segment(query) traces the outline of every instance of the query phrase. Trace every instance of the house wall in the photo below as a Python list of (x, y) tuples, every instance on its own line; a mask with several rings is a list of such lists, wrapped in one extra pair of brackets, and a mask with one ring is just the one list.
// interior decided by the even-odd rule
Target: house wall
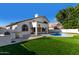
[(6, 27), (6, 29), (10, 29), (10, 27)]
[[(22, 32), (20, 35), (22, 37), (16, 38), (16, 32), (14, 32), (12, 30), (0, 30), (0, 46), (10, 45), (9, 44), (15, 44), (15, 43), (18, 43), (23, 41), (26, 41), (30, 37), (30, 34), (26, 34), (27, 32)], [(5, 32), (8, 31), (10, 33), (10, 35), (4, 35)], [(15, 41), (14, 43), (12, 43), (12, 41)], [(3, 35), (2, 34), (3, 34)]]
[[(26, 35), (31, 33), (30, 28), (33, 26), (29, 23), (31, 22), (26, 21), (24, 22), (22, 22), (12, 26), (12, 30), (13, 30), (17, 33), (19, 33), (19, 36), (22, 37), (24, 35)], [(24, 31), (23, 33), (22, 29), (22, 25), (24, 25), (25, 23), (28, 27), (28, 31)], [(8, 26), (8, 28), (9, 28), (9, 27)]]
[(45, 17), (42, 17), (34, 19), (36, 21), (32, 22), (32, 26), (35, 27), (36, 27), (37, 22), (38, 24), (42, 24), (43, 26), (44, 28), (44, 26), (47, 27), (49, 27), (47, 25), (49, 24), (44, 24), (44, 21), (48, 22), (47, 19), (43, 18)]
[(11, 36), (0, 36), (0, 46), (2, 46), (7, 45), (11, 43)]
[(49, 30), (54, 30), (54, 25), (51, 23), (48, 24)]
[(39, 22), (44, 22), (44, 21), (48, 22), (46, 18), (42, 17), (37, 18), (35, 20)]
[[(14, 33), (11, 35), (0, 36), (0, 46), (3, 46), (13, 44), (25, 41), (29, 39), (28, 38), (31, 36), (29, 35), (24, 36), (26, 37), (16, 38), (15, 37), (15, 33)], [(12, 42), (12, 41), (16, 41), (13, 43)]]
[[(31, 24), (30, 23), (25, 21), (26, 22), (19, 23), (16, 29), (14, 29), (18, 32), (22, 32), (20, 33), (20, 37), (24, 35), (30, 34), (31, 33), (30, 28), (31, 28)], [(22, 29), (22, 25), (25, 24), (28, 26), (28, 31), (24, 31), (23, 33)]]
[(38, 21), (38, 27), (39, 25), (44, 28), (48, 28), (48, 24), (43, 23), (39, 23)]
[(17, 26), (13, 26), (12, 28), (16, 27), (15, 28), (14, 30), (17, 31), (22, 31), (22, 25), (26, 24), (28, 26), (28, 30), (29, 29), (31, 25), (30, 24), (30, 23), (26, 21), (24, 22), (18, 23)]
[(32, 22), (32, 26), (34, 27), (38, 27), (36, 26), (37, 24), (37, 22)]
[[(2, 46), (6, 45), (11, 44), (11, 40), (14, 39), (15, 39), (15, 33), (11, 30), (0, 30), (0, 46)], [(9, 35), (4, 35), (5, 31), (6, 33), (7, 31), (11, 34)]]

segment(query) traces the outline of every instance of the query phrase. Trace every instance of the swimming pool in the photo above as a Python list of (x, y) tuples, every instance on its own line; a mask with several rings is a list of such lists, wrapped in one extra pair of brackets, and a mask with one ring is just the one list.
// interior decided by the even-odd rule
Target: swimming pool
[(65, 33), (53, 33), (49, 35), (53, 36), (62, 37), (72, 37), (77, 34)]

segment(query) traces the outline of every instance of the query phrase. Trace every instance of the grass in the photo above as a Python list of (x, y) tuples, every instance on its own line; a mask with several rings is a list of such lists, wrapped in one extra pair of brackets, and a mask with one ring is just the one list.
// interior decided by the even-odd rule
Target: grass
[(79, 35), (72, 37), (44, 37), (36, 39), (21, 43), (17, 44), (11, 45), (0, 47), (0, 54), (4, 54), (7, 55), (5, 54), (14, 55), (36, 55), (34, 54), (41, 55), (79, 55)]

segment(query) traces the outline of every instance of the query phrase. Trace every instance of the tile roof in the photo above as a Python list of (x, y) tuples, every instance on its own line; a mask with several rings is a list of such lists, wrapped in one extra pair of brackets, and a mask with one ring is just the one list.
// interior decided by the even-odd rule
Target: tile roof
[(6, 26), (6, 27), (18, 24), (19, 23), (26, 21), (31, 21), (29, 20), (33, 21), (35, 19), (42, 17), (46, 18), (48, 22), (48, 19), (44, 16), (39, 16), (39, 17), (28, 19), (23, 20), (18, 22), (12, 23)]

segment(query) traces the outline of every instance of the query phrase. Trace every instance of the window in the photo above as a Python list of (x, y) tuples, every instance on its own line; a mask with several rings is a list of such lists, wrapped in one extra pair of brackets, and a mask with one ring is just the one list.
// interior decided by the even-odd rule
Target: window
[(25, 23), (22, 27), (22, 31), (28, 31), (28, 27)]
[(33, 27), (34, 33), (35, 31), (35, 27)]
[(45, 21), (44, 21), (45, 24), (49, 23)]
[(42, 28), (42, 32), (45, 32), (45, 28)]
[(10, 35), (10, 32), (5, 32), (4, 35)]
[(54, 29), (60, 29), (56, 26), (54, 26)]
[(12, 29), (12, 26), (10, 26), (10, 29)]

